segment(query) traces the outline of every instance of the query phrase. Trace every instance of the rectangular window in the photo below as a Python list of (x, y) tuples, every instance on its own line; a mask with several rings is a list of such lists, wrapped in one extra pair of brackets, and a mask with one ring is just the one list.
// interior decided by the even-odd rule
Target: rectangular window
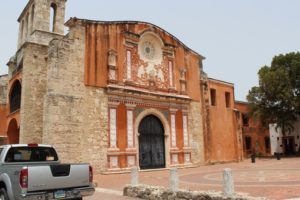
[(247, 151), (251, 150), (251, 137), (245, 137), (245, 143), (246, 149)]
[(214, 89), (210, 89), (211, 104), (211, 106), (216, 106), (216, 90)]
[(242, 118), (243, 126), (249, 126), (249, 118), (247, 114), (242, 113)]
[(230, 92), (225, 92), (225, 102), (226, 100), (225, 104), (226, 102), (226, 107), (229, 108), (230, 106)]
[(127, 50), (127, 58), (126, 56), (127, 60), (127, 79), (130, 80), (131, 78), (131, 51), (129, 50)]

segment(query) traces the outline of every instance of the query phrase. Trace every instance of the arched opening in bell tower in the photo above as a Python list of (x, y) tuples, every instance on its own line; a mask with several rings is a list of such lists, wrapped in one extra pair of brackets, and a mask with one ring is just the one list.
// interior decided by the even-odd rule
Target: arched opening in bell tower
[(55, 32), (56, 30), (56, 23), (57, 9), (57, 5), (54, 3), (53, 2), (50, 6), (50, 30), (51, 32)]

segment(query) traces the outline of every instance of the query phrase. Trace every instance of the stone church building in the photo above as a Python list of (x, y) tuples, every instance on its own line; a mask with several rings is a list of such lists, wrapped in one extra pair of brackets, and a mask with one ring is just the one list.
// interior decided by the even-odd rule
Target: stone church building
[[(9, 75), (0, 77), (0, 84), (3, 88), (0, 104), (0, 133), (6, 143), (44, 143), (54, 145), (63, 162), (90, 162), (98, 172), (126, 171), (134, 165), (142, 169), (167, 168), (173, 166), (183, 167), (194, 166), (211, 162), (221, 162), (238, 161), (243, 158), (242, 132), (239, 123), (239, 113), (234, 107), (234, 86), (230, 83), (208, 78), (203, 69), (202, 63), (204, 57), (188, 47), (171, 34), (159, 27), (150, 23), (134, 21), (120, 21), (106, 22), (72, 18), (65, 22), (65, 12), (66, 0), (30, 0), (18, 19), (20, 25), (17, 52), (8, 62)], [(69, 28), (68, 34), (64, 33), (65, 27)]]

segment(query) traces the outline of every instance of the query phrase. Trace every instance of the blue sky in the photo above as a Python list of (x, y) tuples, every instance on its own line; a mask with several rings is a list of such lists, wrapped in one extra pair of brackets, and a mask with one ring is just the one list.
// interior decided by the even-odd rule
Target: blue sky
[[(136, 0), (125, 1), (121, 0), (86, 0), (82, 1), (68, 0), (66, 10), (66, 20), (74, 16), (81, 18), (100, 20), (136, 20), (154, 23), (172, 34), (188, 46), (197, 52), (206, 57), (204, 64), (204, 69), (210, 77), (234, 83), (235, 85), (235, 96), (237, 100), (245, 100), (248, 90), (253, 86), (257, 85), (257, 72), (262, 65), (269, 65), (274, 55), (300, 50), (300, 0), (250, 0), (246, 1), (236, 0), (219, 1), (215, 0), (188, 0), (184, 1), (180, 0), (154, 0), (150, 1)], [(0, 3), (0, 19), (1, 33), (0, 42), (1, 46), (0, 51), (0, 74), (7, 73), (6, 63), (16, 50), (17, 43), (18, 27), (17, 19), (28, 0), (5, 0)]]

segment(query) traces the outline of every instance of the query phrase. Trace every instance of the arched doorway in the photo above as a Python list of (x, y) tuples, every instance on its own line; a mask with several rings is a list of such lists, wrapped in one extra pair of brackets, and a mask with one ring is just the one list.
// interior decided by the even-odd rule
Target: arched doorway
[(21, 92), (22, 88), (20, 83), (17, 79), (17, 82), (16, 80), (11, 88), (10, 96), (9, 100), (10, 106), (10, 113), (12, 113), (20, 109), (21, 103)]
[(140, 168), (143, 169), (164, 168), (165, 166), (165, 154), (164, 129), (163, 125), (160, 120), (156, 116), (152, 115), (148, 115), (142, 120), (139, 126), (138, 131), (140, 135), (139, 136), (139, 160)]
[(16, 120), (14, 119), (12, 119), (9, 124), (7, 133), (8, 139), (8, 144), (18, 144), (19, 142), (19, 128)]

